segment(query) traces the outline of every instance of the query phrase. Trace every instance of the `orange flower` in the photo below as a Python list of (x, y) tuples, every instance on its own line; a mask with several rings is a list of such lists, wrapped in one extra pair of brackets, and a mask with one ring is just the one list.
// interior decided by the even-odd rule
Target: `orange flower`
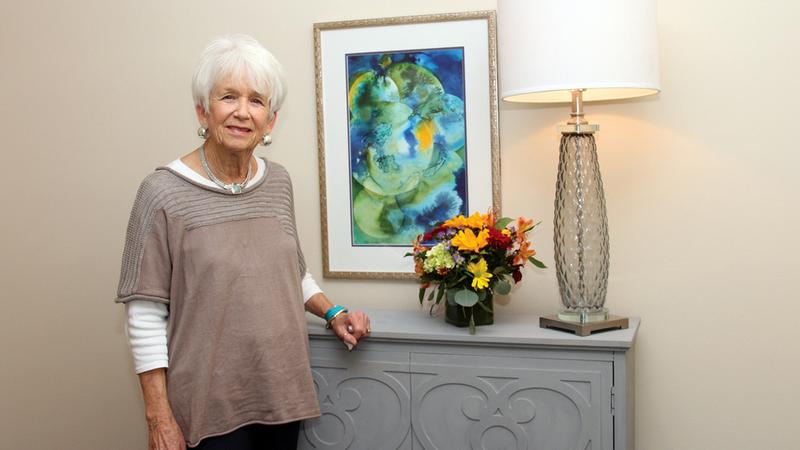
[(423, 262), (419, 260), (418, 259), (415, 263), (415, 272), (417, 276), (421, 276), (424, 275)]
[(461, 251), (469, 251), (478, 252), (488, 244), (489, 231), (485, 229), (480, 231), (477, 236), (475, 234), (472, 229), (468, 228), (463, 230), (462, 230), (452, 239), (451, 244), (456, 247)]
[(483, 226), (487, 228), (493, 228), (496, 222), (496, 217), (493, 210), (490, 208), (487, 213), (488, 214), (483, 215)]
[(524, 242), (521, 242), (519, 251), (515, 258), (513, 262), (514, 265), (519, 265), (523, 264), (527, 261), (528, 257), (533, 256), (537, 253), (533, 248), (529, 248), (531, 244), (529, 241), (525, 240)]
[(429, 249), (421, 244), (421, 240), (422, 242), (423, 235), (419, 234), (416, 239), (413, 243), (413, 250), (415, 254), (416, 254), (427, 251)]
[(521, 235), (525, 232), (529, 230), (533, 225), (533, 220), (531, 219), (527, 219), (521, 216), (518, 218), (516, 222), (516, 227), (518, 231), (519, 235)]

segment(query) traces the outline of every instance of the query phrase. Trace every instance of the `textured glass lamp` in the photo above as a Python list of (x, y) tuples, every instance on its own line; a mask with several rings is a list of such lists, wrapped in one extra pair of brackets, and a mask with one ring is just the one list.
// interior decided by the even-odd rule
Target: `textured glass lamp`
[(605, 301), (609, 267), (609, 243), (606, 210), (594, 136), (599, 127), (584, 120), (583, 102), (632, 98), (660, 92), (655, 0), (498, 0), (498, 40), (501, 98), (510, 102), (555, 103), (572, 103), (571, 119), (558, 129), (562, 133), (556, 191), (554, 229), (555, 263), (563, 308), (557, 317), (562, 321), (581, 323), (603, 322), (609, 319)]

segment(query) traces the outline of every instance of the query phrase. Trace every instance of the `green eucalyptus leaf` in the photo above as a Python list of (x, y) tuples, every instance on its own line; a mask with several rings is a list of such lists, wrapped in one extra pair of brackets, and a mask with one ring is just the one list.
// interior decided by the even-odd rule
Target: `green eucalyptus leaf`
[(478, 301), (479, 303), (484, 301), (486, 298), (487, 294), (487, 290), (485, 289), (478, 291)]
[(467, 289), (462, 289), (456, 293), (455, 298), (455, 302), (460, 305), (466, 307), (470, 307), (477, 303), (479, 299), (478, 295), (474, 292)]
[(531, 256), (532, 257), (528, 257), (528, 260), (535, 266), (542, 269), (546, 268), (546, 265), (540, 261), (535, 258)]
[(506, 295), (510, 292), (511, 288), (511, 285), (504, 279), (497, 282), (494, 289), (498, 294), (502, 295)]
[(507, 225), (513, 221), (514, 220), (508, 217), (504, 217), (499, 219), (498, 219), (494, 225), (495, 229), (500, 230), (504, 229)]

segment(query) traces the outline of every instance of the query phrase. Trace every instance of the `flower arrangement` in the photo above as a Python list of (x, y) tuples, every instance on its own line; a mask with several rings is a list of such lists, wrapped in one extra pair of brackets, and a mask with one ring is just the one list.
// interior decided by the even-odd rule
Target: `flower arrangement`
[(467, 218), (461, 215), (439, 224), (428, 232), (416, 238), (412, 252), (405, 254), (414, 258), (415, 270), (420, 282), (419, 297), (420, 305), (424, 302), (425, 294), (434, 283), (438, 285), (430, 290), (427, 301), (432, 302), (431, 309), (446, 297), (447, 303), (447, 321), (456, 325), (469, 326), (470, 332), (474, 334), (476, 325), (493, 323), (492, 297), (495, 292), (504, 296), (511, 291), (510, 277), (517, 284), (523, 276), (521, 270), (528, 261), (540, 268), (547, 267), (534, 257), (536, 253), (527, 237), (527, 233), (537, 225), (531, 220), (520, 217), (515, 221), (510, 218), (496, 218), (493, 212), (485, 214), (475, 213)]

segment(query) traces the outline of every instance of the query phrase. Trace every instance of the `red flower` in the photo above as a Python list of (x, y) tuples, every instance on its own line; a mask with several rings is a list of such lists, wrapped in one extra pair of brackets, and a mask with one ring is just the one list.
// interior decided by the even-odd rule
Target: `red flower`
[(501, 231), (494, 228), (488, 228), (489, 231), (488, 244), (490, 247), (498, 249), (505, 249), (510, 246), (512, 241), (510, 237), (502, 233)]
[(515, 284), (520, 282), (522, 278), (522, 276), (521, 272), (518, 267), (513, 273), (512, 271), (512, 277), (515, 283)]
[(442, 232), (447, 230), (447, 227), (442, 226), (438, 226), (434, 228), (431, 231), (424, 234), (422, 240), (424, 242), (428, 242), (435, 238), (438, 233)]

